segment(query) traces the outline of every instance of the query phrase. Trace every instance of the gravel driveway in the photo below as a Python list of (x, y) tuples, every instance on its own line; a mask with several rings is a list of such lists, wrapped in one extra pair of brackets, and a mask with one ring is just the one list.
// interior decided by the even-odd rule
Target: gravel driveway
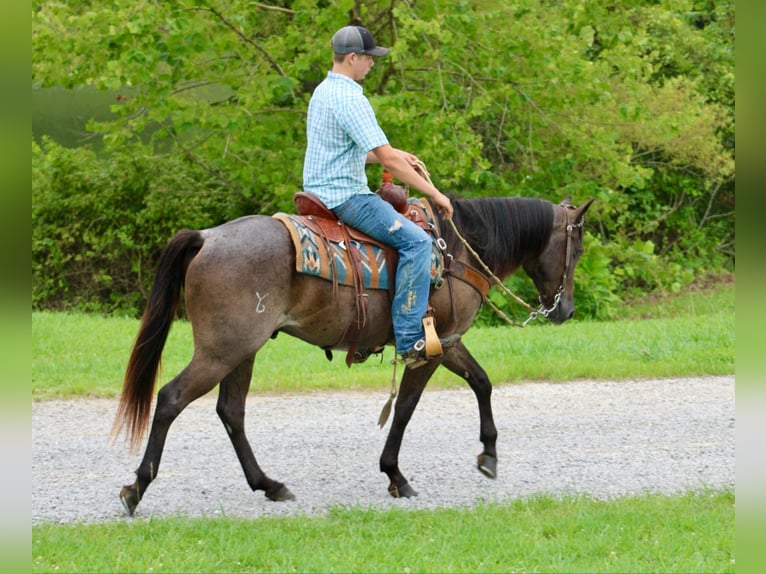
[[(232, 516), (251, 517), (322, 513), (331, 506), (352, 505), (380, 508), (422, 508), (469, 505), (536, 494), (584, 494), (601, 498), (626, 496), (649, 491), (671, 493), (707, 488), (735, 487), (735, 388), (733, 376), (717, 377), (610, 382), (530, 383), (495, 386), (492, 401), (498, 430), (498, 478), (490, 481), (476, 470), (476, 456), (480, 451), (477, 404), (471, 390), (426, 390), (404, 437), (399, 467), (421, 496), (407, 500), (392, 499), (387, 492), (388, 477), (378, 471), (378, 461), (388, 429), (375, 426), (388, 391), (249, 396), (246, 427), (257, 458), (268, 475), (285, 483), (298, 499), (277, 504), (250, 490), (215, 409), (215, 393), (188, 406), (170, 430), (159, 474), (136, 511), (135, 519), (165, 516)], [(141, 455), (130, 455), (121, 440), (111, 445), (108, 436), (117, 400), (98, 399), (32, 403), (32, 523), (98, 522), (126, 518), (118, 495), (122, 484), (132, 483)]]

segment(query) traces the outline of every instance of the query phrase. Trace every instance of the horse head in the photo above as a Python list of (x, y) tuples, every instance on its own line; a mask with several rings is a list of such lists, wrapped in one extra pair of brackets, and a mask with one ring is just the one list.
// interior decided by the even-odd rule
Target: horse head
[(552, 231), (548, 242), (538, 257), (525, 262), (522, 267), (533, 281), (538, 291), (543, 314), (553, 323), (560, 324), (571, 318), (575, 311), (573, 294), (574, 290), (573, 278), (575, 269), (583, 250), (582, 243), (582, 229), (584, 221), (584, 215), (594, 200), (592, 199), (579, 207), (570, 204), (570, 198), (566, 198), (557, 206), (553, 206), (555, 211)]

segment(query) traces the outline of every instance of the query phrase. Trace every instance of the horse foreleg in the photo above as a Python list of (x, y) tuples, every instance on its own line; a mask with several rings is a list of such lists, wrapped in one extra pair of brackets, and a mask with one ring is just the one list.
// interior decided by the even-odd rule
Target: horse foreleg
[(244, 426), (245, 407), (247, 394), (250, 385), (253, 366), (254, 355), (241, 364), (223, 379), (220, 385), (217, 406), (217, 412), (230, 438), (245, 475), (247, 481), (252, 490), (264, 490), (267, 498), (277, 501), (290, 500), (295, 498), (291, 491), (283, 484), (267, 477), (258, 464), (245, 433)]
[(417, 496), (417, 492), (411, 487), (401, 472), (398, 465), (398, 456), (406, 427), (418, 403), (427, 382), (439, 364), (439, 360), (433, 360), (422, 366), (414, 369), (406, 368), (402, 378), (398, 395), (395, 404), (393, 420), (380, 460), (380, 470), (388, 475), (390, 482), (388, 489), (389, 493), (395, 498)]
[(489, 478), (496, 478), (497, 472), (497, 461), (496, 446), (497, 432), (492, 413), (491, 399), (492, 387), (486, 372), (476, 361), (461, 341), (446, 351), (443, 364), (449, 370), (466, 380), (477, 398), (480, 418), (480, 440), (484, 446), (483, 452), (478, 455), (477, 465), (479, 470)]
[(136, 479), (134, 483), (123, 487), (120, 493), (120, 498), (127, 513), (132, 516), (150, 483), (156, 478), (169, 428), (173, 422), (188, 404), (211, 390), (218, 382), (221, 376), (207, 368), (202, 368), (193, 361), (187, 367), (159, 391), (151, 429), (144, 456), (136, 472)]

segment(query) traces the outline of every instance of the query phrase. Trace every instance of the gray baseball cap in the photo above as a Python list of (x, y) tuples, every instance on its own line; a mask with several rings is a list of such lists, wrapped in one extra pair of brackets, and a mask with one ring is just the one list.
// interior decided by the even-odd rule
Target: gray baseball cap
[(331, 41), (334, 52), (341, 54), (356, 53), (374, 56), (386, 56), (389, 52), (388, 48), (381, 47), (376, 45), (371, 34), (366, 28), (360, 26), (350, 25), (342, 28), (335, 33)]

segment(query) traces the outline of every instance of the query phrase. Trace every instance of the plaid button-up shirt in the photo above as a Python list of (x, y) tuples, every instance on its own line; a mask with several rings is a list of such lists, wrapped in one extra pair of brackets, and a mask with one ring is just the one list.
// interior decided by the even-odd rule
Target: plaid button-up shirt
[(387, 137), (378, 124), (373, 110), (360, 85), (352, 79), (341, 74), (329, 72), (325, 80), (318, 85), (309, 102), (307, 124), (307, 144), (303, 173), (303, 187), (305, 191), (314, 194), (330, 208), (336, 207), (355, 195), (363, 193), (372, 193), (368, 186), (365, 170), (366, 156), (370, 150), (388, 143)]

